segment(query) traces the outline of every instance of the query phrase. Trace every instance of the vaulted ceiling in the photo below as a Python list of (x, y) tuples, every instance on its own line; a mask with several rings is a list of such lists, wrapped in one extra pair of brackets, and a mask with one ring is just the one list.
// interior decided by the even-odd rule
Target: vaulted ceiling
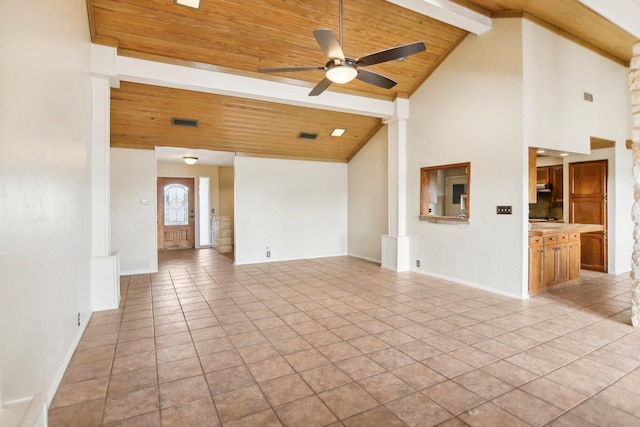
[[(277, 67), (323, 66), (328, 59), (312, 35), (312, 30), (326, 28), (339, 37), (339, 0), (202, 0), (199, 10), (177, 5), (171, 0), (87, 0), (92, 42), (117, 47), (119, 55), (208, 69), (313, 88), (325, 75), (322, 70), (268, 74), (257, 73), (258, 68)], [(246, 154), (347, 162), (382, 125), (381, 119), (365, 116), (221, 95), (122, 82), (120, 87), (112, 89), (111, 124), (111, 145), (115, 147), (154, 149), (155, 145), (238, 152)], [(416, 41), (425, 41), (427, 50), (403, 59), (370, 66), (368, 70), (388, 76), (398, 82), (393, 89), (382, 89), (358, 80), (342, 85), (332, 84), (328, 90), (378, 99), (392, 99), (410, 96), (467, 35), (466, 31), (383, 0), (344, 0), (343, 25), (343, 49), (346, 56), (357, 58), (373, 52)], [(549, 28), (621, 64), (628, 64), (635, 38), (574, 0), (452, 0), (457, 4), (488, 17), (523, 16)], [(198, 128), (172, 127), (171, 117), (198, 119)], [(330, 137), (329, 133), (336, 127), (348, 129), (342, 138)], [(299, 132), (318, 133), (314, 141), (298, 139)]]

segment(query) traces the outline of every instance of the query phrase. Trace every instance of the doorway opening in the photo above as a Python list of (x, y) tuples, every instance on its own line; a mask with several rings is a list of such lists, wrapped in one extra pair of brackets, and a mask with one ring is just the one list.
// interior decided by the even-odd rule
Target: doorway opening
[(159, 177), (157, 181), (158, 219), (158, 250), (194, 248), (195, 211), (194, 196), (194, 178), (163, 178)]
[(584, 233), (580, 234), (581, 246), (581, 268), (595, 271), (608, 272), (608, 223), (607, 214), (608, 210), (607, 191), (608, 184), (607, 180), (608, 160), (598, 160), (585, 162), (569, 163), (569, 223), (599, 224), (603, 226), (603, 231), (598, 232)]
[(210, 177), (198, 177), (198, 212), (199, 238), (198, 247), (202, 247), (211, 246), (211, 222), (209, 213), (211, 208), (210, 197)]

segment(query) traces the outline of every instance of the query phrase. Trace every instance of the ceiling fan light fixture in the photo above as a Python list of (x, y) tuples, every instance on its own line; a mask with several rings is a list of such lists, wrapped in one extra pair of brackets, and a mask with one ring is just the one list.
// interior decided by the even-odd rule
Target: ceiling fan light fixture
[(357, 69), (353, 66), (347, 63), (342, 63), (342, 64), (331, 67), (326, 71), (326, 77), (334, 83), (342, 84), (347, 83), (353, 80), (358, 74)]
[(198, 159), (198, 157), (188, 156), (184, 156), (183, 159), (186, 164), (190, 165), (194, 165), (197, 163)]

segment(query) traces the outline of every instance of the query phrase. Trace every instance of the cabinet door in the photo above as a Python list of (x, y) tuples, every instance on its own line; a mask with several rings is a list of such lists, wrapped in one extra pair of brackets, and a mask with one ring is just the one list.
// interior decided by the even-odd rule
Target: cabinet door
[(537, 170), (537, 178), (536, 183), (539, 184), (546, 184), (550, 182), (550, 167), (546, 166), (548, 167), (538, 167)]
[(544, 285), (543, 280), (543, 246), (533, 246), (529, 247), (529, 295), (533, 295), (541, 291)]
[(568, 243), (559, 243), (556, 248), (556, 283), (563, 283), (569, 280), (569, 256)]
[(552, 187), (552, 203), (559, 203), (563, 202), (563, 165), (557, 165), (551, 167), (550, 176)]
[(557, 245), (554, 241), (553, 243), (543, 245), (543, 286), (546, 287), (554, 285), (556, 280), (556, 249)]
[(579, 279), (580, 274), (581, 255), (580, 252), (580, 241), (571, 241), (568, 246), (568, 252), (569, 274), (569, 280)]

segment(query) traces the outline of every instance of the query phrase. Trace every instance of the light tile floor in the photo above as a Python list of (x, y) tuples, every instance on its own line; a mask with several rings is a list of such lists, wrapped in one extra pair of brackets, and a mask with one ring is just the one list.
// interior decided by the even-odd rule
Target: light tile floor
[(50, 426), (308, 426), (465, 426), (563, 426), (640, 425), (640, 332), (629, 325), (630, 281), (628, 274), (613, 276), (584, 271), (580, 283), (520, 301), (415, 273), (393, 273), (365, 260), (343, 257), (239, 266), (210, 249), (160, 252), (160, 273), (122, 277), (122, 307), (117, 310), (94, 313), (49, 410)]

